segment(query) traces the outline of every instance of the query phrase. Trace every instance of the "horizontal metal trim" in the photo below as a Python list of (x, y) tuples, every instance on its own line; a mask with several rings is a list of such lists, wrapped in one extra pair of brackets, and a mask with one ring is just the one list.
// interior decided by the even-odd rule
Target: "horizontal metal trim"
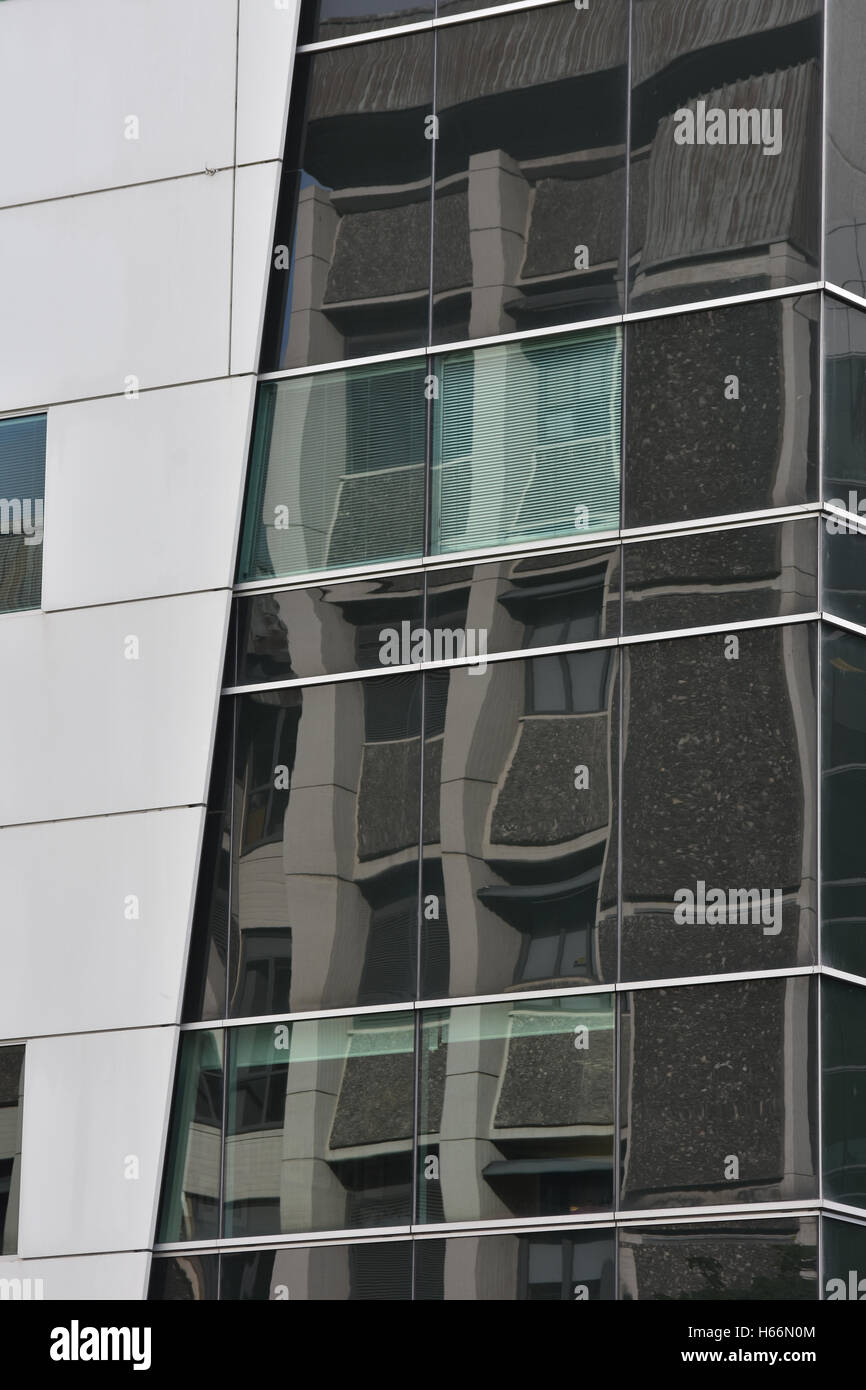
[[(823, 291), (825, 282), (817, 281), (801, 285), (688, 302), (657, 309), (631, 310), (595, 319), (582, 319), (563, 324), (441, 344), (428, 344), (422, 347), (372, 355), (361, 358), (345, 358), (321, 364), (276, 370), (258, 375), (258, 381), (270, 381), (415, 358), (421, 356), (433, 358), (486, 347), (559, 336), (572, 336), (606, 327), (612, 327), (774, 299), (798, 297)], [(566, 0), (555, 0), (556, 4)], [(533, 5), (526, 8), (539, 8)]]
[(30, 407), (13, 409), (0, 411), (0, 420), (13, 419), (43, 415), (47, 415), (49, 408), (45, 406), (39, 407)]
[(264, 1248), (279, 1250), (313, 1246), (319, 1247), (390, 1242), (407, 1239), (422, 1240), (503, 1234), (524, 1235), (561, 1231), (565, 1233), (591, 1229), (610, 1230), (669, 1224), (688, 1226), (718, 1225), (720, 1221), (771, 1220), (781, 1215), (818, 1216), (823, 1211), (858, 1216), (866, 1221), (866, 1213), (815, 1198), (789, 1202), (728, 1204), (724, 1206), (654, 1209), (643, 1212), (617, 1210), (583, 1215), (524, 1218), (456, 1223), (422, 1224), (384, 1228), (368, 1228), (286, 1235), (216, 1239), (208, 1241), (158, 1243), (152, 1248), (155, 1256), (178, 1255), (192, 1257), (200, 1253), (258, 1251)]
[(832, 613), (826, 611), (822, 611), (820, 616), (822, 621), (831, 626), (836, 626), (845, 630), (850, 631), (858, 635), (866, 637), (866, 627), (857, 624)]
[(706, 518), (697, 518), (674, 522), (668, 522), (642, 527), (622, 528), (620, 534), (623, 544), (689, 533), (710, 532), (744, 526), (780, 521), (820, 515), (822, 505), (816, 501), (776, 508), (761, 509), (749, 512), (728, 513)]
[(851, 1224), (862, 1225), (866, 1224), (866, 1210), (824, 1198), (821, 1204), (823, 1210), (829, 1215), (837, 1216), (841, 1219), (848, 1220)]
[[(269, 1236), (224, 1237), (209, 1241), (196, 1243), (196, 1248), (205, 1251), (219, 1250), (230, 1252), (246, 1248), (252, 1250), (267, 1247), (291, 1248), (313, 1244), (342, 1244), (360, 1242), (369, 1243), (370, 1239), (408, 1237), (412, 1231), (409, 1225), (391, 1227), (348, 1229), (323, 1232), (309, 1232), (289, 1235)], [(153, 1248), (155, 1254), (163, 1252), (191, 1254), (190, 1242), (156, 1243)]]
[(849, 983), (863, 987), (866, 987), (866, 977), (859, 976), (836, 968), (822, 962), (821, 969), (821, 974), (831, 978), (835, 978), (847, 983)]
[(400, 25), (396, 25), (376, 30), (366, 30), (355, 34), (339, 36), (330, 39), (313, 41), (296, 45), (295, 54), (313, 54), (399, 36), (415, 33), (432, 31), (434, 22), (432, 18)]
[(410, 1002), (406, 1003), (351, 1007), (328, 1010), (298, 1012), (293, 1014), (259, 1015), (241, 1019), (226, 1018), (209, 1021), (184, 1023), (180, 1025), (180, 1032), (206, 1029), (211, 1030), (241, 1026), (265, 1025), (367, 1015), (412, 1012), (414, 1005)]
[(824, 281), (824, 288), (829, 295), (866, 311), (866, 299), (830, 281)]
[(408, 360), (428, 356), (430, 351), (425, 347), (395, 351), (383, 354), (352, 358), (341, 359), (322, 364), (277, 370), (271, 372), (258, 374), (258, 382), (298, 378), (366, 366), (386, 364), (393, 361)]
[(225, 1029), (264, 1025), (272, 1025), (346, 1017), (399, 1013), (421, 1012), (436, 1009), (503, 1003), (516, 1004), (553, 998), (574, 998), (602, 994), (630, 993), (644, 990), (665, 988), (814, 975), (822, 973), (823, 967), (817, 964), (725, 973), (659, 978), (651, 980), (627, 980), (547, 990), (513, 991), (487, 995), (408, 1000), (403, 1003), (275, 1014), (182, 1023), (179, 1032)]
[(705, 625), (698, 628), (687, 628), (622, 636), (615, 640), (617, 645), (626, 646), (650, 642), (676, 640), (688, 637), (743, 631), (759, 628), (767, 628), (818, 621), (821, 615), (818, 611), (762, 619), (740, 620), (728, 623)]
[(427, 352), (431, 358), (491, 347), (560, 336), (570, 336), (609, 327), (620, 327), (627, 321), (625, 314), (621, 312), (599, 318), (583, 319), (559, 326), (547, 326), (534, 329), (517, 330), (511, 333), (459, 340), (442, 344), (428, 344)]
[(743, 1203), (732, 1208), (730, 1204), (715, 1206), (680, 1208), (657, 1208), (641, 1213), (629, 1209), (627, 1216), (621, 1208), (615, 1215), (615, 1225), (621, 1226), (677, 1224), (701, 1224), (709, 1217), (715, 1225), (720, 1220), (738, 1221), (745, 1219), (772, 1219), (780, 1214), (789, 1215), (818, 1216), (822, 1206), (821, 1199), (816, 1198), (772, 1203)]
[(550, 8), (566, 0), (512, 0), (511, 3), (450, 15), (436, 16), (426, 20), (392, 26), (386, 29), (367, 31), (357, 35), (342, 36), (332, 39), (315, 41), (297, 46), (296, 53), (315, 53), (334, 48), (351, 46), (360, 42), (370, 42), (380, 38), (390, 38), (410, 33), (421, 32), (529, 9)]
[(592, 985), (552, 990), (513, 991), (483, 996), (461, 996), (453, 998), (440, 998), (420, 1000), (415, 1002), (416, 1011), (439, 1008), (468, 1006), (490, 1003), (512, 1003), (519, 1004), (522, 1000), (535, 1001), (550, 998), (578, 997), (615, 992), (609, 984), (594, 984)]
[(349, 582), (359, 579), (385, 577), (407, 571), (418, 571), (423, 574), (423, 557), (412, 557), (388, 562), (379, 562), (369, 565), (328, 570), (311, 571), (301, 576), (295, 575), (240, 582), (235, 584), (232, 592), (238, 596), (288, 589), (305, 589), (326, 583)]
[(791, 625), (819, 621), (822, 616), (817, 610), (806, 613), (706, 625), (696, 627), (602, 638), (588, 642), (492, 653), (482, 656), (426, 661), (400, 665), (371, 667), (353, 671), (223, 687), (220, 695), (227, 697), (284, 689), (291, 689), (379, 678), (385, 676), (493, 665), (519, 660), (530, 660), (547, 656), (592, 651), (643, 644)]
[(225, 696), (252, 693), (267, 689), (291, 688), (334, 683), (343, 683), (348, 680), (403, 674), (412, 674), (424, 671), (446, 670), (494, 664), (521, 659), (527, 656), (535, 657), (587, 650), (595, 650), (618, 646), (618, 638), (607, 638), (585, 643), (573, 644), (567, 647), (556, 646), (527, 649), (518, 652), (488, 653), (481, 656), (426, 661), (400, 665), (372, 667), (350, 672), (295, 678), (263, 684), (253, 684), (224, 688), (221, 693)]
[(460, 567), (468, 563), (494, 563), (500, 559), (529, 557), (549, 553), (579, 556), (621, 544), (625, 545), (683, 535), (718, 533), (730, 529), (742, 529), (750, 526), (776, 523), (821, 515), (821, 503), (815, 502), (744, 513), (733, 513), (637, 528), (623, 528), (593, 533), (584, 539), (571, 535), (537, 541), (530, 541), (444, 554), (430, 554), (354, 567), (346, 567), (244, 581), (233, 584), (232, 592), (237, 596), (282, 591), (304, 590), (322, 584), (350, 583), (358, 579), (388, 577), (394, 573), (416, 572), (420, 575), (429, 571)]
[[(483, 1222), (460, 1222), (447, 1224), (447, 1234), (480, 1234), (484, 1232), (492, 1234), (505, 1234), (519, 1231), (526, 1226), (526, 1218), (510, 1218)], [(614, 1214), (612, 1210), (608, 1213), (576, 1214), (569, 1218), (569, 1229), (581, 1229), (588, 1225), (605, 1225), (612, 1226), (614, 1222)], [(430, 1223), (428, 1224), (413, 1224), (410, 1231), (413, 1236), (432, 1238), (441, 1237), (446, 1223)], [(532, 1224), (532, 1229), (545, 1231), (552, 1227), (562, 1226), (564, 1217), (560, 1216), (538, 1217)]]
[(822, 512), (826, 514), (827, 518), (832, 517), (841, 519), (846, 522), (846, 531), (840, 534), (866, 534), (866, 518), (861, 514), (856, 514), (834, 505), (825, 499), (822, 505)]
[(824, 282), (819, 280), (798, 285), (745, 293), (655, 309), (627, 311), (623, 316), (623, 321), (627, 323), (659, 318), (676, 316), (681, 314), (734, 306), (740, 304), (780, 298), (795, 297), (821, 292), (825, 287)]
[(610, 987), (614, 993), (631, 993), (651, 989), (739, 982), (760, 979), (769, 979), (817, 975), (821, 973), (821, 967), (817, 963), (810, 965), (726, 973), (664, 978), (649, 981), (637, 980), (620, 981)]

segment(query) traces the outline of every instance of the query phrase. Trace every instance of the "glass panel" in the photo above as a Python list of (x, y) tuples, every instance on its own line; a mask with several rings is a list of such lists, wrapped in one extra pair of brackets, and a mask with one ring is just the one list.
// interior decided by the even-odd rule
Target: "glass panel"
[(801, 976), (637, 991), (621, 996), (622, 1208), (641, 1209), (803, 1200), (817, 1196), (817, 1037), (813, 978)]
[(432, 19), (435, 0), (302, 0), (298, 44), (323, 41)]
[(427, 577), (427, 628), (432, 633), (452, 631), (474, 632), (477, 652), (483, 640), (489, 653), (520, 651), (525, 649), (594, 641), (619, 635), (619, 549), (582, 549), (578, 551), (536, 554), (522, 559), (429, 570)]
[(231, 843), (231, 780), (232, 776), (234, 701), (223, 700), (220, 706), (200, 861), (183, 1012), (184, 1022), (223, 1019), (227, 1010), (227, 963), (229, 928)]
[(219, 1266), (219, 1254), (164, 1258), (153, 1257), (148, 1295), (148, 1301), (212, 1301), (218, 1298)]
[(435, 342), (452, 341), (606, 316), (620, 311), (624, 240), (628, 19), (627, 0), (608, 0), (582, 11), (565, 4), (437, 30), (436, 102), (440, 125), (437, 139), (433, 278)]
[(864, 1301), (866, 1297), (866, 1227), (847, 1221), (824, 1218), (822, 1230), (823, 1242), (823, 1298), (828, 1301)]
[(418, 1222), (455, 1222), (577, 1214), (611, 1209), (613, 1198), (614, 1003), (610, 994), (454, 1007), (423, 1012), (421, 1027), (418, 1176)]
[(634, 0), (632, 39), (632, 100), (630, 224), (631, 309), (647, 308), (781, 287), (817, 279), (820, 216), (821, 120), (821, 0), (746, 0), (734, 5), (695, 4), (693, 0)]
[(823, 563), (823, 611), (866, 627), (866, 522), (849, 521), (826, 514), (822, 519)]
[(21, 1045), (0, 1046), (0, 1255), (13, 1255), (17, 1252), (19, 1199), (21, 1175), (21, 1133), (22, 1125), (25, 1047)]
[(255, 1251), (222, 1255), (220, 1296), (222, 1300), (252, 1301), (281, 1300), (303, 1301), (316, 1300), (337, 1301), (354, 1300), (402, 1301), (411, 1299), (412, 1269), (412, 1243), (408, 1241), (365, 1242), (352, 1245)]
[(866, 780), (866, 640), (853, 634), (823, 627), (822, 698), (822, 944), (824, 962), (839, 969), (866, 977)]
[(409, 1224), (411, 1208), (414, 1018), (410, 1012), (231, 1029), (225, 1180), (225, 1236), (232, 1237)]
[(434, 413), (434, 448), (432, 550), (438, 554), (558, 536), (578, 536), (619, 527), (621, 360), (619, 330), (603, 328), (566, 339), (536, 339), (449, 355), (435, 360), (439, 383), (439, 408)]
[(861, 134), (866, 117), (866, 91), (862, 79), (862, 56), (866, 48), (866, 13), (860, 0), (827, 0), (826, 64), (830, 77), (827, 85), (826, 134), (825, 151), (826, 223), (825, 276), (828, 281), (861, 296), (866, 295), (866, 161)]
[(629, 324), (627, 331), (628, 373), (624, 525), (634, 528), (799, 504), (817, 499), (818, 341), (816, 295), (764, 301)]
[(770, 969), (816, 962), (816, 756), (815, 627), (804, 624), (633, 645), (626, 649), (623, 788), (623, 902), (621, 979), (645, 979)]
[(0, 419), (0, 612), (40, 607), (41, 597), (45, 462), (47, 417), (43, 414), (17, 418)]
[(670, 537), (624, 546), (624, 630), (626, 634), (675, 630), (727, 622), (748, 621), (817, 611), (817, 532), (814, 519), (727, 530), (717, 532)]
[[(824, 422), (825, 446), (823, 498), (827, 503), (856, 515), (866, 514), (866, 313), (840, 303), (829, 296), (824, 296)], [(827, 535), (849, 535), (845, 522), (827, 519)]]
[(822, 976), (823, 1050), (823, 1173), (825, 1198), (853, 1206), (866, 1207), (866, 992), (862, 987)]
[(410, 573), (299, 590), (275, 591), (236, 600), (240, 638), (237, 684), (300, 678), (374, 668), (382, 664), (383, 645), (392, 631), (401, 633), (405, 622), (412, 631), (423, 624), (423, 574)]
[(510, 989), (557, 988), (616, 977), (616, 848), (615, 844), (618, 716), (617, 652), (609, 648), (493, 664), (485, 671), (467, 668), (425, 676), (424, 897), (421, 932), (422, 997), (495, 993)]
[(420, 782), (420, 676), (398, 675), (364, 681), (264, 692), (239, 698), (233, 866), (233, 918), (229, 1011), (234, 1017), (400, 1002), (414, 997), (418, 898)]
[(817, 1220), (777, 1217), (770, 1220), (663, 1226), (622, 1230), (619, 1250), (620, 1298), (624, 1300), (687, 1301), (804, 1301), (817, 1299)]
[(260, 386), (239, 568), (239, 581), (381, 562), (420, 555), (423, 548), (426, 432), (425, 365), (424, 360), (292, 378)]
[(220, 1187), (223, 1098), (223, 1031), (196, 1030), (181, 1034), (178, 1066), (172, 1109), (158, 1228), (160, 1243), (215, 1239), (220, 1235)]
[(549, 1232), (540, 1231), (525, 1235), (470, 1236), (415, 1241), (415, 1298), (423, 1300), (506, 1301), (593, 1301), (614, 1299), (614, 1231), (595, 1229), (587, 1231)]
[(289, 368), (423, 346), (428, 338), (432, 143), (427, 117), (433, 112), (433, 33), (429, 31), (296, 57), (262, 356), (262, 371)]

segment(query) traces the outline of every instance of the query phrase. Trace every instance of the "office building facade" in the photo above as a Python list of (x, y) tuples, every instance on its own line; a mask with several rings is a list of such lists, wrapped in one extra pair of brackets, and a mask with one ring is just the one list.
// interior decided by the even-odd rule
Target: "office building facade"
[(854, 0), (572, 0), (504, 5), (268, 1), (2, 0), (0, 91), (27, 119), (0, 181), (5, 302), (0, 409), (0, 617), (8, 759), (0, 791), (0, 857), (7, 886), (0, 993), (0, 1282), (9, 1297), (171, 1299), (807, 1300), (866, 1297), (866, 852), (863, 848), (866, 512), (866, 165), (858, 143), (866, 21)]

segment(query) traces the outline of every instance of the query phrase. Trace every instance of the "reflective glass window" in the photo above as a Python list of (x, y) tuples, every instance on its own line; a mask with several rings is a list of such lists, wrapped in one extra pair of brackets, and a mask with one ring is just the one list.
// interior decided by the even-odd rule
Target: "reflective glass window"
[(866, 1301), (866, 1226), (850, 1221), (825, 1217), (822, 1223), (823, 1288), (822, 1297), (827, 1301)]
[(728, 622), (750, 621), (817, 611), (817, 531), (814, 519), (661, 538), (624, 546), (624, 633), (629, 634), (669, 631)]
[(825, 1197), (851, 1206), (866, 1207), (866, 988), (829, 977), (821, 977), (823, 1025), (822, 1041), (823, 1163), (823, 1184)]
[[(826, 295), (824, 299), (824, 463), (823, 500), (837, 508), (862, 516), (866, 513), (866, 313)], [(849, 534), (844, 521), (827, 518), (828, 536)]]
[(230, 1029), (225, 1168), (224, 1236), (234, 1237), (408, 1224), (411, 1213), (414, 1064), (414, 1018), (408, 1013), (387, 1013)]
[(432, 673), (425, 677), (424, 877), (421, 934), (421, 992), (428, 998), (559, 987), (616, 978), (616, 849), (615, 845), (618, 717), (617, 651), (606, 648)]
[(299, 43), (320, 42), (395, 26), (406, 25), (431, 19), (435, 7), (434, 0), (302, 0), (298, 39)]
[(308, 677), (374, 668), (383, 665), (383, 657), (392, 655), (387, 644), (392, 633), (401, 634), (406, 623), (412, 633), (423, 625), (424, 574), (412, 572), (370, 579), (283, 591), (275, 590), (236, 600), (239, 635), (239, 659), (236, 676), (238, 685)]
[(21, 1143), (25, 1049), (23, 1045), (0, 1046), (0, 1255), (11, 1255), (17, 1253), (19, 1199), (21, 1176)]
[(302, 55), (296, 58), (263, 345), (262, 370), (297, 367), (425, 345), (428, 336), (431, 202), (431, 129), (427, 119), (433, 112), (433, 33), (426, 31)]
[(46, 437), (46, 415), (31, 415), (18, 418), (0, 419), (0, 613), (14, 610), (39, 608), (41, 599)]
[(231, 853), (231, 802), (235, 703), (224, 699), (219, 710), (211, 777), (199, 865), (183, 1014), (185, 1022), (223, 1019), (227, 1011), (227, 967), (229, 932)]
[(260, 386), (241, 546), (238, 578), (243, 581), (408, 558), (422, 553), (424, 532), (426, 429), (423, 359), (285, 379)]
[(620, 332), (614, 329), (597, 329), (566, 339), (535, 339), (448, 355), (436, 360), (439, 398), (434, 414), (432, 552), (446, 553), (560, 536), (578, 537), (619, 527), (621, 375)]
[(433, 254), (433, 341), (439, 343), (578, 321), (620, 312), (623, 275), (628, 26), (626, 0), (608, 0), (581, 10), (565, 4), (440, 28), (436, 37), (436, 108), (438, 117)]
[(822, 668), (822, 946), (825, 963), (853, 974), (866, 975), (866, 638), (824, 626)]
[(816, 625), (799, 624), (627, 646), (624, 679), (621, 978), (654, 979), (813, 964), (817, 959), (817, 847), (815, 770), (817, 754)]
[(400, 1002), (414, 997), (418, 893), (420, 781), (420, 676), (406, 674), (239, 696), (235, 773), (232, 935), (228, 1011), (234, 1017)]
[(216, 1239), (220, 1234), (220, 1183), (222, 1148), (223, 1084), (223, 1032), (202, 1029), (183, 1033), (181, 1039), (166, 1157), (158, 1232), (159, 1243)]
[(156, 1257), (152, 1261), (148, 1297), (148, 1301), (212, 1301), (218, 1298), (219, 1270), (219, 1255), (215, 1253), (186, 1256)]
[(818, 1293), (817, 1262), (817, 1222), (815, 1218), (775, 1217), (769, 1220), (706, 1223), (621, 1230), (619, 1248), (620, 1299), (624, 1300), (681, 1301), (765, 1301), (782, 1302), (814, 1300)]
[(356, 1244), (226, 1253), (221, 1256), (220, 1300), (253, 1301), (340, 1301), (357, 1300), (402, 1301), (411, 1299), (412, 1273), (412, 1244), (408, 1241), (364, 1242)]
[(617, 636), (619, 629), (620, 586), (618, 549), (582, 548), (576, 551), (539, 553), (522, 558), (428, 570), (427, 579), (427, 625), (429, 630), (471, 630), (484, 636), (489, 654), (594, 641)]
[(821, 0), (751, 0), (735, 4), (695, 4), (693, 0), (634, 0), (631, 55), (630, 308), (647, 308), (774, 288), (817, 280), (820, 229), (821, 109)]
[(528, 1234), (474, 1235), (441, 1239), (424, 1239), (415, 1241), (415, 1298), (420, 1300), (507, 1301), (605, 1301), (614, 1298), (614, 1232), (598, 1228), (585, 1231), (538, 1231)]
[(866, 296), (866, 160), (861, 133), (866, 116), (866, 92), (862, 79), (862, 57), (866, 43), (866, 14), (860, 0), (827, 0), (826, 63), (829, 76), (826, 94), (825, 171), (825, 276), (828, 281), (860, 296)]
[(613, 1198), (614, 1010), (612, 996), (599, 994), (435, 1009), (423, 1012), (420, 1038), (419, 1145), (417, 1157), (417, 1220), (422, 1223), (470, 1221), (577, 1214), (610, 1209)]
[(798, 976), (652, 989), (621, 995), (620, 1067), (622, 1180), (620, 1206), (629, 1209), (673, 1208), (796, 1200), (817, 1197), (817, 1036), (814, 977)]
[(718, 517), (817, 500), (818, 343), (816, 295), (770, 300), (631, 323), (627, 328), (626, 456), (624, 494), (624, 526), (639, 527)]

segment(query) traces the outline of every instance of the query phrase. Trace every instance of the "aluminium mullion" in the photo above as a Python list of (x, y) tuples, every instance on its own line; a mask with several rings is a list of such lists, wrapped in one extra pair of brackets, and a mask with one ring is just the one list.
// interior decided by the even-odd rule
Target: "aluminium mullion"
[[(604, 328), (662, 318), (669, 318), (780, 298), (798, 297), (819, 292), (826, 287), (821, 280), (798, 285), (745, 293), (699, 301), (691, 301), (658, 309), (630, 310), (596, 319), (583, 319), (563, 324), (447, 343), (448, 353), (558, 336), (571, 336)], [(428, 343), (425, 347), (399, 350), (355, 358), (342, 358), (319, 364), (290, 368), (258, 374), (258, 381), (283, 379), (383, 363), (442, 352), (443, 345)], [(866, 301), (842, 291), (835, 291), (860, 307), (866, 309)]]

